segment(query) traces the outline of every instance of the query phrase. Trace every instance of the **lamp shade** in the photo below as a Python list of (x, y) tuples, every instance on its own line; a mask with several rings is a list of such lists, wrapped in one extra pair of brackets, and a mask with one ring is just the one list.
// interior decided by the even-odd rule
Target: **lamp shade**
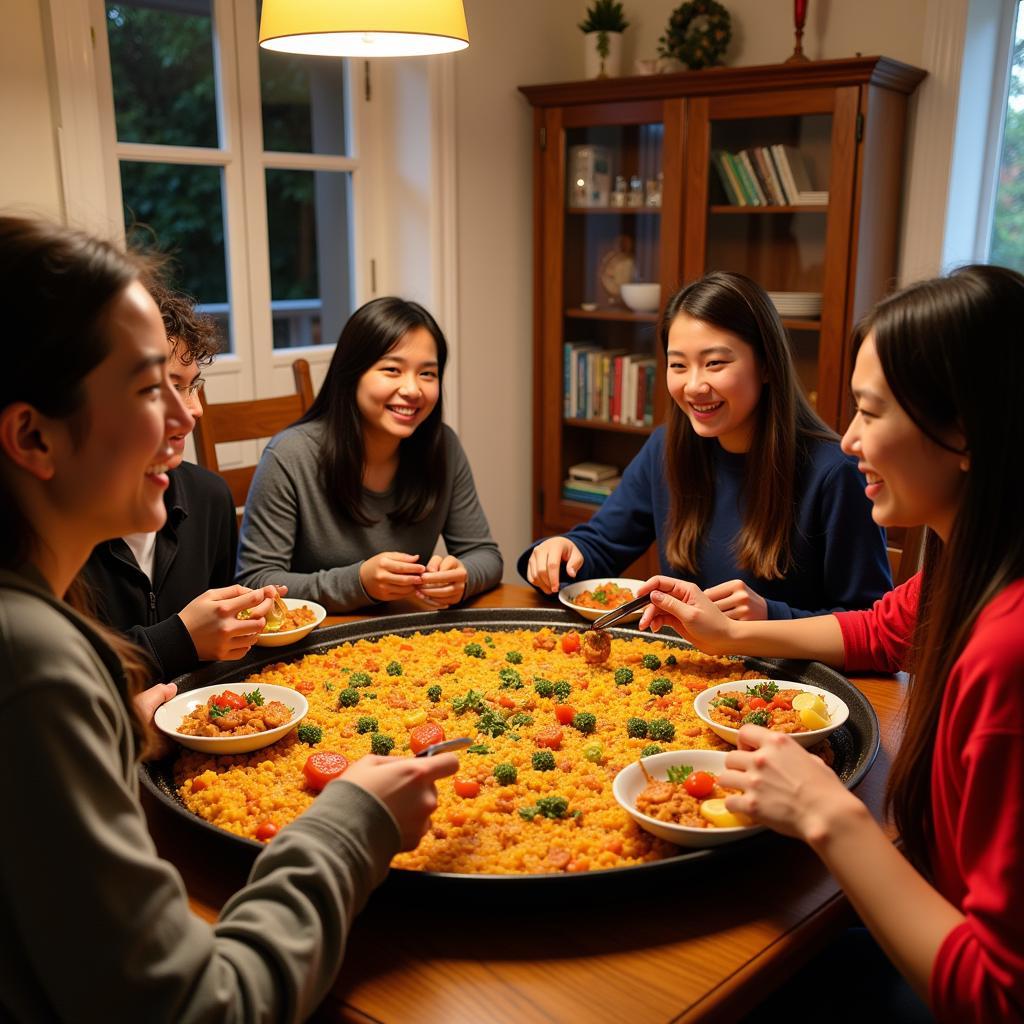
[(421, 55), (451, 52), (468, 47), (468, 32), (462, 0), (263, 0), (259, 38), (260, 45), (268, 49), (299, 54), (365, 58)]

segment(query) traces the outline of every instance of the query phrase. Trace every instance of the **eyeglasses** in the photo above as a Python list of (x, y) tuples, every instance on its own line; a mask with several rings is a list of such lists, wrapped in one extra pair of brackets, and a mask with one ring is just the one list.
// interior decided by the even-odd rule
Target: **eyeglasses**
[(172, 384), (173, 388), (180, 394), (186, 397), (191, 398), (196, 395), (200, 388), (205, 384), (205, 380), (201, 377), (197, 377), (188, 385)]

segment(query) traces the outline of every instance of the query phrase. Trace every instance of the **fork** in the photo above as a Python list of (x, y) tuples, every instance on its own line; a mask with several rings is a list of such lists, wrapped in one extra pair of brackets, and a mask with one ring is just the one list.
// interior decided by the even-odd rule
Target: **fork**
[(603, 614), (591, 622), (585, 631), (605, 629), (636, 611), (647, 606), (650, 602), (649, 596), (645, 595), (634, 599)]

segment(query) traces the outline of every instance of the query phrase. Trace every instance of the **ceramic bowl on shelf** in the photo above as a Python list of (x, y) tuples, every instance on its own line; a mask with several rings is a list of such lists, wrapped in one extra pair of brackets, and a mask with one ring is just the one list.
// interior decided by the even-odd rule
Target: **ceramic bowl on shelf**
[(661, 287), (659, 283), (634, 282), (621, 284), (621, 297), (625, 305), (635, 312), (641, 312), (648, 313), (657, 311), (660, 304), (661, 292)]

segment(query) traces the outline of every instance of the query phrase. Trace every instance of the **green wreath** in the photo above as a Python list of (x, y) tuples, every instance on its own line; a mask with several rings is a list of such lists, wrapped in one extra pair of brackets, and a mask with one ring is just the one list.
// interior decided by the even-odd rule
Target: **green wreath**
[[(659, 56), (677, 59), (693, 71), (718, 64), (731, 39), (731, 18), (726, 8), (715, 0), (688, 0), (672, 12), (665, 34), (659, 38)], [(693, 22), (699, 18), (705, 18), (703, 26), (694, 27)]]

